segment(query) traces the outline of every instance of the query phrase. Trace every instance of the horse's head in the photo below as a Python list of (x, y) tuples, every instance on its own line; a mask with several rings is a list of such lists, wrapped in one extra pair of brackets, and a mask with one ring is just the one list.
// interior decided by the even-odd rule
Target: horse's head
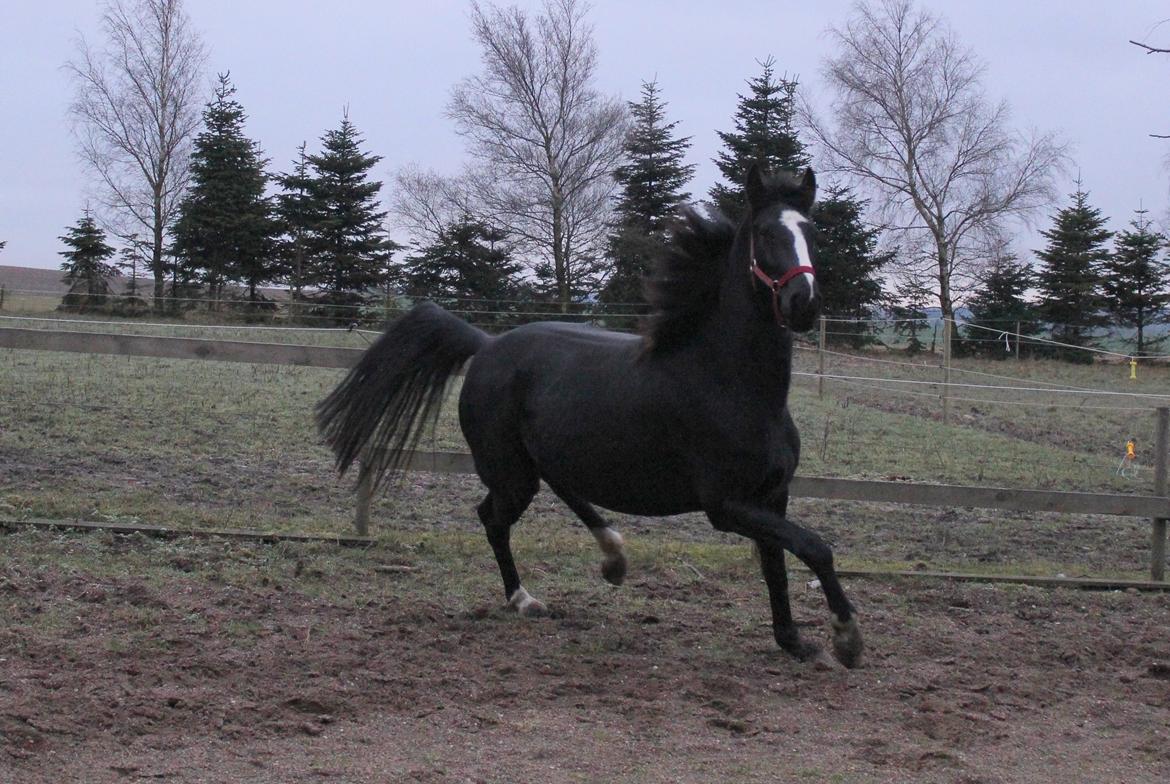
[(747, 249), (748, 258), (743, 274), (748, 275), (760, 311), (780, 324), (800, 332), (810, 330), (819, 314), (820, 296), (814, 270), (815, 253), (812, 222), (808, 217), (814, 201), (816, 188), (815, 177), (810, 168), (801, 177), (785, 174), (768, 175), (754, 163), (748, 174), (746, 185), (748, 215), (740, 230), (749, 232), (738, 245)]

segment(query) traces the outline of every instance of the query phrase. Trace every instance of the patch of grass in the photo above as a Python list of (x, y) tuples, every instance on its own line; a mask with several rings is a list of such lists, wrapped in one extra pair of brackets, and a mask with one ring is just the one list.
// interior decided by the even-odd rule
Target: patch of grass
[[(335, 479), (330, 452), (317, 440), (312, 407), (342, 378), (341, 370), (0, 350), (0, 516), (143, 522), (179, 528), (209, 527), (338, 533), (351, 532), (354, 507), (351, 479)], [(953, 404), (951, 424), (942, 424), (939, 399), (882, 390), (880, 384), (829, 382), (824, 399), (816, 396), (815, 379), (798, 375), (790, 401), (803, 438), (802, 474), (1072, 490), (1149, 491), (1148, 472), (1131, 481), (1113, 473), (1125, 437), (1136, 436), (1143, 459), (1153, 438), (1150, 413), (1013, 405), (1036, 397), (1007, 390), (982, 393), (988, 400)], [(1065, 551), (1043, 558), (1042, 547), (1021, 551), (1023, 536), (991, 520), (958, 527), (945, 522), (924, 527), (915, 522), (919, 512), (899, 514), (890, 531), (882, 519), (836, 518), (823, 510), (851, 507), (823, 503), (798, 506), (830, 540), (854, 544), (843, 563), (856, 552), (881, 563), (912, 565), (926, 559), (932, 567), (1075, 573), (1078, 561)], [(375, 501), (374, 528), (388, 542), (397, 534), (383, 531), (386, 524), (468, 537), (430, 543), (475, 574), (495, 570), (471, 506), (483, 495), (475, 478), (410, 474)], [(1133, 383), (1114, 365), (1076, 366), (1053, 362), (956, 361), (955, 380), (1039, 386), (1044, 383), (1162, 393), (1170, 388), (1170, 368), (1142, 367)], [(638, 536), (631, 540), (631, 555), (650, 569), (688, 579), (713, 571), (753, 574), (756, 568), (744, 545), (726, 546), (731, 538), (712, 535), (701, 518), (663, 523), (664, 537), (685, 539), (685, 554), (658, 540), (646, 551)], [(564, 556), (590, 576), (596, 572), (598, 555), (590, 540), (560, 504), (540, 496), (515, 538), (524, 562), (536, 565), (530, 580), (541, 580), (541, 554), (565, 546)], [(131, 321), (120, 327), (94, 324), (95, 330), (357, 346), (366, 344), (357, 333), (197, 328), (185, 323), (155, 327)], [(831, 358), (826, 371), (846, 375), (891, 375), (922, 380), (941, 379), (939, 368), (874, 365), (872, 358)], [(421, 449), (465, 450), (453, 403), (446, 406), (434, 434), (424, 438)], [(1037, 543), (1067, 532), (1068, 518), (1030, 516), (1027, 531)], [(1093, 539), (1084, 550), (1095, 574), (1117, 569), (1116, 563), (1099, 563), (1101, 549)], [(815, 352), (796, 353), (800, 373), (815, 369)], [(470, 596), (482, 586), (452, 581), (452, 589)], [(1098, 404), (1100, 397), (1053, 399), (1056, 403)], [(547, 533), (557, 527), (573, 533), (563, 541)], [(639, 523), (614, 515), (622, 531)], [(1018, 383), (974, 374), (1011, 375)], [(1007, 543), (993, 553), (988, 543)]]

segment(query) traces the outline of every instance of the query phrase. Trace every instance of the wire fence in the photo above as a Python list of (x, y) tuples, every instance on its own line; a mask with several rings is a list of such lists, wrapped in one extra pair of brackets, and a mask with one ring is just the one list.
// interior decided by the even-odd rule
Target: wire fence
[[(334, 328), (344, 325), (377, 330), (411, 308), (418, 299), (395, 294), (367, 297), (365, 302), (330, 302), (320, 295), (297, 298), (286, 290), (265, 289), (263, 298), (256, 301), (236, 292), (216, 298), (172, 291), (158, 303), (168, 320), (211, 323), (228, 319), (259, 325)], [(1024, 328), (1020, 321), (985, 321), (978, 324), (961, 320), (954, 324), (954, 341), (965, 350), (1003, 358), (1025, 358), (1028, 354), (1062, 352), (1064, 357), (1095, 357), (1106, 360), (1168, 361), (1170, 355), (1156, 351), (1136, 352), (1135, 330), (1115, 326), (1084, 331), (1079, 345), (1055, 337), (1075, 332), (1066, 325), (1048, 324), (1034, 330)], [(499, 331), (537, 320), (557, 320), (591, 324), (609, 329), (633, 332), (648, 311), (646, 303), (620, 303), (583, 299), (562, 303), (539, 298), (428, 297), (473, 324), (489, 331)], [(899, 318), (888, 316), (848, 318), (826, 316), (823, 333), (828, 343), (905, 353), (918, 347), (930, 354), (938, 353), (945, 322), (941, 317)], [(64, 295), (59, 291), (6, 288), (0, 298), (0, 313), (15, 315), (43, 315), (50, 312), (72, 313), (97, 319), (109, 314), (156, 320), (159, 309), (149, 307), (150, 298), (112, 293), (93, 301), (95, 305), (61, 309)], [(1147, 341), (1160, 346), (1170, 335), (1170, 325), (1157, 323), (1147, 329)], [(123, 306), (139, 302), (135, 310)]]

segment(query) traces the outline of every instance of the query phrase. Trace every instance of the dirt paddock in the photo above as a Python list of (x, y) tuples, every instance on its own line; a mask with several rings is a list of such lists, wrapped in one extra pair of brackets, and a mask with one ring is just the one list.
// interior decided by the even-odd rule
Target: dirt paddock
[[(865, 667), (850, 672), (796, 663), (774, 649), (761, 582), (744, 562), (714, 576), (682, 562), (635, 564), (629, 580), (620, 590), (605, 586), (584, 568), (592, 553), (531, 561), (529, 584), (557, 613), (551, 619), (525, 620), (499, 610), (489, 556), (469, 549), (465, 567), (431, 546), (361, 550), (19, 531), (0, 534), (0, 779), (9, 784), (76, 782), (663, 782), (736, 781), (883, 782), (1164, 782), (1170, 779), (1170, 600), (1163, 594), (1075, 591), (917, 581), (848, 581), (868, 645)], [(824, 600), (794, 572), (793, 607), (809, 636), (826, 640)]]

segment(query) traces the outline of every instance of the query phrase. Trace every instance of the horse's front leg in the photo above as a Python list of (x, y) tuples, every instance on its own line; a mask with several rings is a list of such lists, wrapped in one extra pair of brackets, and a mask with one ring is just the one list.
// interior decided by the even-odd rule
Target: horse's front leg
[(781, 648), (799, 660), (804, 661), (816, 658), (820, 651), (820, 646), (802, 639), (792, 618), (788, 592), (788, 581), (783, 548), (762, 542), (756, 542), (762, 571), (769, 593), (774, 638)]
[(779, 513), (760, 505), (742, 502), (727, 502), (709, 515), (716, 528), (740, 534), (757, 542), (760, 550), (762, 570), (769, 589), (774, 635), (779, 646), (802, 661), (812, 658), (820, 651), (817, 645), (801, 640), (792, 619), (787, 590), (787, 579), (783, 551), (788, 550), (809, 567), (819, 580), (832, 613), (833, 653), (842, 664), (851, 668), (860, 665), (863, 643), (852, 606), (845, 595), (833, 565), (832, 550), (818, 535)]

